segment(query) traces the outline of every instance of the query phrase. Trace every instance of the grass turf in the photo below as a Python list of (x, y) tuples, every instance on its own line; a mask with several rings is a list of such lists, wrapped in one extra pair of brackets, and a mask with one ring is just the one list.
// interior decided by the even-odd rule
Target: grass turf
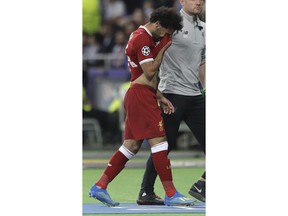
[[(138, 195), (144, 170), (143, 168), (139, 168), (130, 169), (126, 168), (109, 184), (108, 191), (111, 197), (115, 200), (121, 203), (135, 203)], [(193, 183), (201, 176), (204, 171), (203, 167), (198, 167), (194, 168), (172, 168), (173, 178), (174, 184), (178, 191), (184, 195), (190, 197), (188, 191)], [(98, 201), (89, 197), (88, 193), (90, 188), (98, 179), (104, 170), (104, 168), (100, 169), (83, 169), (83, 182), (82, 199), (84, 204), (91, 203), (96, 203), (100, 201)], [(164, 197), (164, 191), (158, 177), (155, 184), (155, 191), (159, 196)], [(139, 216), (144, 214), (129, 214), (129, 216)], [(177, 214), (177, 216), (187, 216), (191, 214)], [(194, 216), (205, 216), (205, 214), (192, 214)], [(148, 214), (152, 216), (158, 216), (162, 214)], [(110, 214), (105, 214), (105, 216), (110, 216)], [(167, 215), (173, 215), (171, 214), (164, 214)], [(93, 216), (91, 215), (84, 215), (87, 216)]]

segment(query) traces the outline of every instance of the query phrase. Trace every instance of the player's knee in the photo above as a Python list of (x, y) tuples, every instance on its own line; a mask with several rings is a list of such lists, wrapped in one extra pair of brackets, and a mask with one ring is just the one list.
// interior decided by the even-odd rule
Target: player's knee
[(134, 154), (138, 154), (137, 153), (139, 150), (141, 146), (141, 145), (136, 142), (124, 142), (123, 146), (127, 149)]

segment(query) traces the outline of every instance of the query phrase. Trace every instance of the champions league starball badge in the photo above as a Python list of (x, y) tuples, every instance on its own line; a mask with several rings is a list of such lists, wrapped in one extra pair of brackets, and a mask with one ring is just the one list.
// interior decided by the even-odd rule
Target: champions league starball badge
[(142, 47), (141, 51), (144, 56), (148, 56), (150, 53), (150, 48), (147, 46), (143, 46), (145, 47)]

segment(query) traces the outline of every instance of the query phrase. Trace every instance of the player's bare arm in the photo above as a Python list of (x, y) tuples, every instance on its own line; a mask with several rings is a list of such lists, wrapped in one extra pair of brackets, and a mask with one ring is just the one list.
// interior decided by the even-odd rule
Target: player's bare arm
[(158, 90), (157, 89), (156, 97), (160, 104), (160, 105), (162, 108), (164, 112), (164, 113), (169, 115), (173, 113), (174, 113), (174, 107), (172, 103)]

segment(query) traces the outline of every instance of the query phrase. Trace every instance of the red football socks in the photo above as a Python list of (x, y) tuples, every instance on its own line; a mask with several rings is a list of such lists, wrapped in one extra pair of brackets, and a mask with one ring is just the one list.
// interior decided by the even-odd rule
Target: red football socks
[(129, 159), (126, 157), (125, 157), (123, 153), (118, 150), (118, 151), (114, 153), (114, 154), (111, 158), (103, 174), (100, 178), (96, 184), (98, 186), (102, 188), (102, 189), (106, 189), (108, 184), (118, 175), (125, 166), (125, 165)]
[(161, 181), (166, 194), (169, 197), (173, 196), (176, 191), (176, 189), (173, 183), (172, 179), (172, 175), (170, 161), (167, 156), (168, 152), (167, 150), (163, 150), (165, 151), (161, 151), (152, 153), (153, 162)]

